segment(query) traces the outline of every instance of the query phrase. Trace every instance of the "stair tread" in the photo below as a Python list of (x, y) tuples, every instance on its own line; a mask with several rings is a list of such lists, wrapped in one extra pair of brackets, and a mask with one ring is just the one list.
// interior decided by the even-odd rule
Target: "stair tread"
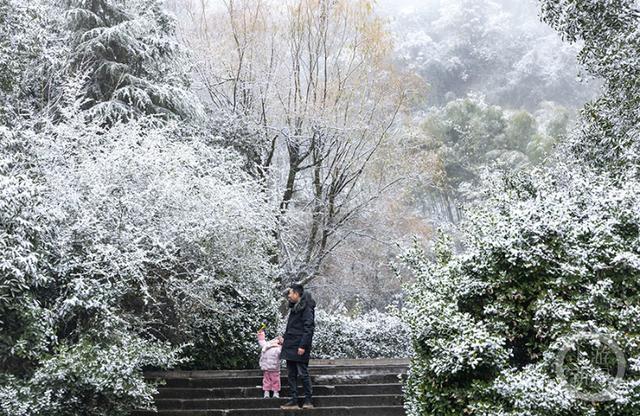
[(408, 372), (408, 360), (328, 360), (314, 362), (309, 368), (314, 390), (314, 403), (316, 407), (312, 409), (279, 409), (289, 398), (290, 390), (287, 382), (286, 369), (281, 369), (281, 397), (265, 399), (262, 395), (262, 372), (258, 369), (236, 370), (205, 370), (191, 371), (177, 370), (144, 372), (148, 380), (165, 380), (157, 388), (158, 392), (155, 396), (156, 411), (140, 409), (134, 411), (131, 416), (213, 416), (296, 415), (301, 411), (321, 416), (397, 416), (405, 414), (402, 387)]
[(295, 409), (265, 408), (242, 408), (225, 410), (221, 409), (197, 409), (175, 410), (161, 410), (156, 412), (145, 410), (138, 410), (134, 413), (141, 414), (155, 414), (159, 415), (166, 414), (174, 414), (194, 415), (209, 414), (213, 415), (218, 414), (227, 414), (232, 415), (235, 413), (244, 413), (255, 414), (258, 412), (268, 414), (296, 413), (301, 412), (307, 413), (312, 412), (320, 412), (332, 414), (341, 411), (360, 411), (365, 413), (375, 410), (404, 410), (404, 406), (400, 405), (390, 405), (388, 406), (341, 406), (315, 407), (311, 409), (303, 409), (301, 408)]
[[(313, 395), (314, 398), (342, 398), (365, 397), (394, 397), (401, 396), (401, 394), (365, 394), (361, 395)], [(246, 400), (266, 400), (261, 397), (252, 397), (250, 398), (215, 398), (193, 399), (181, 399), (177, 398), (173, 399), (165, 398), (159, 398), (155, 400), (181, 400), (185, 401), (202, 400), (214, 400), (216, 401), (233, 400), (241, 399)], [(283, 397), (280, 398), (283, 399)]]
[[(257, 386), (242, 386), (220, 387), (172, 387), (158, 386), (158, 390), (211, 390), (234, 389), (239, 389), (254, 388)], [(381, 386), (400, 385), (403, 383), (347, 383), (343, 384), (334, 384), (318, 385), (324, 387), (347, 386)]]
[[(240, 378), (247, 378), (262, 377), (262, 372), (258, 373), (252, 374), (245, 374), (221, 376), (205, 376), (195, 377), (189, 376), (179, 377), (175, 376), (155, 377), (167, 380), (176, 380), (180, 379), (191, 380), (206, 380), (210, 379), (215, 380), (219, 379)], [(347, 375), (381, 375), (405, 373), (404, 371), (391, 371), (365, 372), (359, 371), (347, 372), (350, 370), (346, 370), (342, 373), (328, 373), (308, 372), (312, 376), (318, 376), (337, 377)], [(286, 369), (281, 369), (281, 373), (283, 377), (286, 377)]]
[[(222, 374), (198, 373), (200, 374), (177, 374), (173, 373), (157, 374), (151, 374), (145, 373), (145, 378), (152, 380), (157, 379), (221, 379), (251, 377), (258, 377), (262, 376), (262, 370), (251, 370), (235, 372), (239, 370), (233, 370), (233, 372)], [(377, 368), (368, 370), (360, 368), (336, 368), (335, 371), (318, 371), (310, 368), (308, 373), (312, 376), (329, 376), (347, 374), (383, 374), (400, 373), (404, 374), (408, 373), (408, 368), (400, 367), (381, 368)], [(281, 368), (280, 371), (283, 376), (287, 374), (287, 368)]]
[[(362, 368), (367, 367), (378, 368), (388, 366), (404, 366), (408, 367), (409, 363), (409, 359), (337, 359), (333, 360), (309, 360), (309, 369), (322, 368), (340, 368), (357, 367)], [(180, 370), (148, 371), (149, 374), (160, 374), (169, 372), (180, 373), (192, 373), (196, 374), (205, 373), (224, 373), (232, 371), (238, 372), (245, 371), (251, 371), (260, 370), (257, 368), (251, 368), (253, 369), (230, 370)]]
[[(370, 406), (360, 406), (354, 405), (356, 406), (316, 406), (315, 409), (329, 409), (352, 408), (366, 409), (373, 408), (400, 408), (404, 405), (392, 405)], [(221, 409), (182, 409), (170, 410), (166, 409), (160, 411), (169, 411), (178, 412), (176, 411), (185, 412), (200, 412), (208, 410), (214, 410), (216, 411)], [(239, 408), (235, 409), (230, 409), (235, 411), (238, 410), (273, 410), (273, 408)], [(296, 410), (295, 408), (291, 410)]]

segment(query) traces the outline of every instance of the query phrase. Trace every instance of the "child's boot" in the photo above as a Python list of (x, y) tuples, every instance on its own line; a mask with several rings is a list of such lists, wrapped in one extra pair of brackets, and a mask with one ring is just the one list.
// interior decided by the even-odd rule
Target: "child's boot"
[(269, 391), (267, 390), (265, 391), (264, 392), (264, 396), (263, 396), (266, 400), (266, 398), (270, 398)]
[(273, 398), (277, 398), (281, 397), (279, 395), (279, 391), (274, 391), (273, 394)]

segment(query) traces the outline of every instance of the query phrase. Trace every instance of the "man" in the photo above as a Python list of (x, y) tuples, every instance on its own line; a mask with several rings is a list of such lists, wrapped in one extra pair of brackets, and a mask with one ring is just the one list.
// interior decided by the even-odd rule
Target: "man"
[(308, 371), (308, 366), (313, 335), (315, 327), (315, 303), (309, 292), (305, 292), (301, 284), (294, 283), (290, 285), (287, 295), (290, 311), (284, 336), (284, 341), (282, 349), (282, 358), (286, 359), (288, 376), (292, 399), (280, 407), (284, 409), (293, 409), (298, 407), (297, 377), (301, 376), (304, 389), (305, 399), (302, 407), (308, 409), (313, 408), (311, 380)]

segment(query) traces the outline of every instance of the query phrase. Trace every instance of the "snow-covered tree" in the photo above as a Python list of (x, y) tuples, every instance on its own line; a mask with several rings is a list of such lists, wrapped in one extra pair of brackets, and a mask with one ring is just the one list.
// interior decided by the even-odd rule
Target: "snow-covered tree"
[(43, 109), (58, 92), (55, 74), (63, 70), (69, 50), (61, 35), (63, 23), (61, 16), (55, 9), (55, 5), (47, 1), (4, 0), (0, 4), (0, 124), (11, 125), (20, 117)]
[(162, 7), (162, 0), (67, 0), (65, 4), (72, 49), (69, 56), (72, 70), (79, 73), (89, 73), (85, 88), (86, 101), (83, 108), (92, 110), (90, 115), (109, 123), (119, 119), (128, 119), (137, 115), (156, 114), (166, 117), (177, 116), (184, 118), (198, 117), (201, 112), (200, 104), (187, 89), (189, 83), (188, 68), (184, 53), (175, 37), (175, 25), (173, 20)]
[(455, 98), (462, 98), (472, 91), (486, 95), (489, 102), (507, 107), (533, 109), (541, 100), (552, 100), (569, 107), (580, 105), (594, 95), (594, 89), (580, 84), (577, 80), (578, 68), (575, 57), (576, 46), (563, 43), (558, 35), (532, 16), (535, 12), (535, 3), (487, 0), (431, 0), (422, 2), (421, 6), (403, 10), (390, 1), (388, 7), (392, 8), (393, 26), (396, 37), (395, 58), (418, 74), (430, 85), (426, 100), (431, 105), (443, 105)]
[(590, 74), (604, 81), (602, 95), (584, 107), (580, 129), (568, 143), (571, 152), (577, 155), (581, 161), (605, 172), (616, 173), (638, 168), (640, 161), (640, 144), (638, 127), (640, 123), (640, 17), (637, 2), (630, 0), (598, 1), (542, 1), (542, 18), (558, 31), (567, 41), (581, 44), (578, 60)]
[[(549, 171), (538, 170), (494, 178), (485, 188), (488, 198), (471, 213), (464, 227), (465, 253), (454, 254), (443, 238), (439, 243), (435, 262), (417, 247), (406, 254), (404, 260), (416, 277), (416, 283), (409, 290), (410, 306), (406, 317), (411, 326), (416, 354), (407, 388), (409, 413), (417, 415), (444, 414), (541, 415), (586, 414), (596, 409), (603, 415), (635, 414), (640, 404), (639, 331), (640, 223), (640, 183), (628, 180), (620, 189), (609, 179), (590, 173), (578, 173), (566, 168)], [(613, 400), (596, 404), (576, 398), (557, 375), (555, 366), (559, 353), (575, 334), (582, 332), (603, 333), (622, 348), (630, 365), (623, 381), (608, 388)]]
[(202, 95), (215, 109), (246, 119), (256, 132), (249, 141), (241, 137), (237, 146), (245, 151), (255, 173), (281, 195), (279, 221), (274, 233), (278, 236), (279, 249), (273, 260), (284, 268), (283, 281), (311, 281), (317, 277), (322, 264), (350, 233), (346, 227), (386, 182), (367, 195), (360, 187), (365, 172), (374, 154), (391, 135), (391, 128), (404, 101), (406, 86), (390, 61), (391, 43), (383, 21), (375, 12), (371, 1), (296, 0), (292, 2), (232, 0), (211, 4), (203, 2), (186, 14), (183, 23), (185, 36), (195, 51), (197, 77)]
[(104, 126), (99, 120), (91, 121), (82, 110), (82, 79), (68, 83), (69, 97), (81, 97), (64, 106), (54, 122), (39, 118), (37, 130), (26, 126), (17, 134), (3, 128), (0, 170), (0, 213), (2, 217), (0, 270), (4, 278), (0, 283), (0, 313), (2, 317), (2, 360), (0, 364), (0, 414), (17, 415), (127, 414), (133, 406), (151, 406), (153, 389), (142, 377), (142, 368), (182, 365), (199, 368), (244, 366), (255, 361), (255, 325), (264, 319), (276, 322), (277, 296), (274, 287), (275, 268), (269, 263), (275, 208), (270, 211), (260, 184), (243, 171), (243, 160), (235, 151), (212, 145), (203, 136), (187, 135), (178, 121), (159, 124), (150, 116)]
[(86, 285), (78, 278), (70, 285), (57, 272), (60, 262), (55, 241), (59, 211), (52, 210), (45, 195), (47, 187), (40, 171), (35, 166), (37, 136), (32, 132), (14, 133), (5, 128), (0, 128), (0, 245), (2, 252), (0, 259), (0, 358), (0, 415), (24, 415), (123, 414), (134, 405), (151, 405), (154, 388), (145, 382), (140, 371), (144, 365), (159, 366), (176, 365), (178, 351), (167, 344), (144, 338), (117, 314), (115, 302), (119, 295), (108, 286)]
[(187, 84), (178, 45), (172, 37), (170, 20), (156, 2), (67, 2), (71, 36), (48, 2), (28, 4), (15, 0), (0, 3), (0, 104), (0, 355), (0, 415), (126, 415), (134, 407), (152, 406), (154, 386), (143, 378), (142, 369), (181, 365), (199, 368), (245, 366), (255, 361), (254, 323), (276, 319), (275, 270), (271, 263), (275, 209), (267, 192), (245, 172), (245, 159), (187, 119), (199, 111), (200, 104), (185, 88)]
[(430, 178), (405, 187), (411, 196), (412, 203), (425, 214), (439, 205), (445, 208), (431, 214), (436, 220), (454, 223), (460, 220), (461, 212), (458, 207), (465, 201), (464, 188), (475, 183), (481, 171), (488, 166), (516, 170), (530, 164), (542, 163), (550, 154), (555, 144), (563, 137), (569, 118), (568, 111), (559, 105), (547, 103), (537, 112), (532, 114), (525, 110), (511, 111), (496, 105), (489, 105), (484, 98), (472, 95), (463, 99), (452, 100), (441, 108), (432, 108), (423, 120), (415, 135), (415, 145), (406, 147), (407, 156), (414, 159), (431, 156), (437, 160), (429, 165), (433, 172)]

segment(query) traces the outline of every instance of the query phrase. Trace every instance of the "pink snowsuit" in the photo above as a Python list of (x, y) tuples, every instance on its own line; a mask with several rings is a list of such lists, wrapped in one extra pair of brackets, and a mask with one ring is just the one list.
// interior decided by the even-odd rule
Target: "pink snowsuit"
[(280, 378), (280, 370), (281, 362), (280, 357), (282, 346), (278, 344), (277, 340), (265, 341), (265, 335), (262, 331), (258, 333), (258, 342), (262, 348), (259, 363), (260, 367), (263, 371), (263, 391), (270, 391), (279, 392), (281, 387)]

